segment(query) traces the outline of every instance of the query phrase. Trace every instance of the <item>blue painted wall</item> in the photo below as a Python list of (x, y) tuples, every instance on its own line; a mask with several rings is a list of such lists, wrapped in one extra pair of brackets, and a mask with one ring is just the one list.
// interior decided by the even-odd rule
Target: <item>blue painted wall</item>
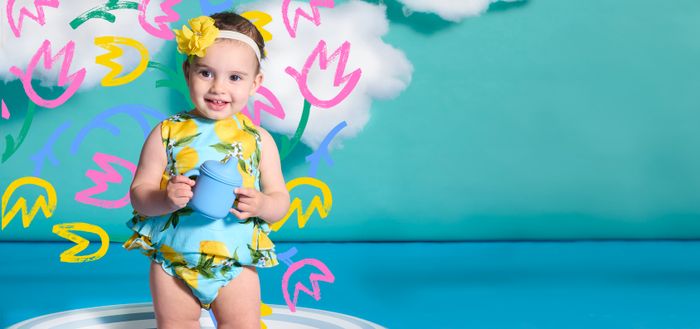
[[(316, 176), (332, 189), (334, 205), (325, 220), (314, 214), (302, 230), (296, 224), (296, 215), (272, 237), (276, 240), (441, 240), (650, 238), (700, 238), (700, 61), (700, 2), (687, 0), (670, 2), (634, 1), (533, 1), (493, 4), (484, 15), (452, 23), (427, 12), (404, 15), (400, 2), (384, 0), (390, 27), (383, 41), (402, 51), (414, 67), (410, 84), (396, 98), (372, 101), (369, 123), (355, 137), (344, 140), (343, 147), (332, 150), (333, 165), (320, 163)], [(137, 164), (144, 133), (135, 118), (118, 113), (105, 120), (119, 129), (118, 136), (105, 129), (92, 129), (77, 148), (71, 149), (77, 138), (105, 112), (130, 106), (155, 111), (156, 115), (142, 114), (149, 127), (158, 123), (157, 117), (177, 112), (188, 106), (178, 93), (154, 85), (165, 74), (152, 68), (131, 83), (115, 87), (97, 87), (79, 92), (58, 108), (37, 107), (21, 146), (0, 165), (0, 191), (8, 194), (6, 211), (22, 196), (31, 204), (42, 191), (27, 185), (8, 195), (9, 184), (24, 176), (39, 176), (56, 189), (58, 204), (50, 219), (39, 213), (26, 229), (18, 214), (0, 233), (0, 240), (63, 240), (51, 231), (54, 224), (78, 221), (100, 226), (117, 242), (130, 235), (123, 223), (130, 218), (130, 206), (108, 209), (75, 201), (75, 194), (94, 185), (85, 172), (99, 169), (92, 159), (96, 152), (110, 154)], [(11, 118), (0, 120), (0, 134), (17, 137), (27, 119), (29, 101), (18, 79), (0, 85), (0, 96), (10, 110)], [(283, 163), (286, 180), (309, 176), (310, 164), (304, 160), (313, 150), (302, 144)], [(126, 168), (114, 166), (124, 181), (110, 184), (102, 199), (120, 199), (128, 190), (131, 174)], [(151, 59), (175, 68), (178, 58), (171, 40)], [(174, 7), (182, 16), (175, 28), (202, 11), (195, 1)], [(46, 157), (41, 165), (33, 159), (53, 139), (54, 164)], [(61, 90), (33, 84), (46, 99), (60, 95)], [(292, 193), (308, 204), (315, 191), (300, 189)]]

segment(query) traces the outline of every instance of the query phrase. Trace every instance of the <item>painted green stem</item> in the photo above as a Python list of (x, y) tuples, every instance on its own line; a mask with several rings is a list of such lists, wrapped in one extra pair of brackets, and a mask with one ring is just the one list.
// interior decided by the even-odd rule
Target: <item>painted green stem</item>
[(103, 19), (111, 23), (114, 23), (117, 17), (108, 11), (111, 11), (121, 9), (131, 9), (138, 10), (138, 2), (113, 0), (109, 0), (107, 4), (93, 8), (72, 20), (70, 23), (71, 28), (76, 29), (81, 25), (87, 21), (91, 19)]
[(157, 62), (149, 61), (147, 67), (152, 68), (159, 70), (163, 72), (167, 75), (168, 79), (161, 79), (156, 81), (156, 88), (164, 87), (166, 88), (170, 88), (181, 94), (187, 102), (191, 109), (194, 105), (189, 97), (189, 91), (186, 82), (184, 78), (184, 74), (180, 68), (176, 71), (162, 64)]
[(301, 119), (296, 131), (294, 135), (291, 140), (283, 136), (281, 140), (280, 157), (280, 161), (287, 157), (296, 146), (301, 138), (305, 129), (308, 119), (310, 112), (311, 104), (306, 100), (304, 100), (303, 110)]
[(14, 139), (9, 133), (5, 137), (6, 141), (5, 150), (2, 156), (2, 163), (8, 160), (19, 148), (23, 142), (28, 132), (33, 120), (33, 117), (36, 106), (37, 105), (30, 101), (27, 108), (27, 113), (24, 122), (17, 139), (16, 145)]

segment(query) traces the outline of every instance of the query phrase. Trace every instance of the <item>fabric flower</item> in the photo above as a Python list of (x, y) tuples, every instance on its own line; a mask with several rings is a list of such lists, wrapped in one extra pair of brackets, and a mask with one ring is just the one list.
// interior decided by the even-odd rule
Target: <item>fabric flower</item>
[(173, 30), (175, 33), (178, 46), (178, 51), (189, 56), (194, 55), (200, 57), (204, 57), (205, 55), (206, 48), (213, 44), (219, 33), (218, 29), (214, 24), (215, 20), (210, 17), (206, 16), (202, 16), (188, 20), (191, 30), (186, 26), (184, 24), (181, 30)]
[(243, 158), (242, 149), (242, 145), (240, 142), (236, 142), (232, 144), (231, 145), (231, 151), (228, 153), (232, 156), (240, 160), (244, 159)]

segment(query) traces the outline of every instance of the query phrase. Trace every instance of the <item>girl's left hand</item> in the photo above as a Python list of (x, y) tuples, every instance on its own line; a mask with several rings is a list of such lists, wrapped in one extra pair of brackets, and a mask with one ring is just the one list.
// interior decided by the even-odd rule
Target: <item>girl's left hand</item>
[(237, 188), (234, 192), (237, 196), (234, 205), (237, 208), (233, 208), (229, 211), (238, 218), (242, 220), (251, 217), (258, 217), (262, 209), (265, 202), (265, 195), (261, 192), (255, 189), (247, 188)]

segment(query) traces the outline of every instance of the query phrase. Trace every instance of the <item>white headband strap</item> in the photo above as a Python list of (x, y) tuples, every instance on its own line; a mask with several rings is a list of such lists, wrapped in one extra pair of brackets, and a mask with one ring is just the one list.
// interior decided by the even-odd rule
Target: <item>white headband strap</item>
[(228, 30), (219, 30), (219, 34), (218, 34), (217, 38), (224, 38), (228, 39), (237, 40), (245, 43), (250, 46), (255, 53), (259, 63), (261, 63), (261, 56), (260, 51), (257, 44), (248, 36), (242, 33)]

